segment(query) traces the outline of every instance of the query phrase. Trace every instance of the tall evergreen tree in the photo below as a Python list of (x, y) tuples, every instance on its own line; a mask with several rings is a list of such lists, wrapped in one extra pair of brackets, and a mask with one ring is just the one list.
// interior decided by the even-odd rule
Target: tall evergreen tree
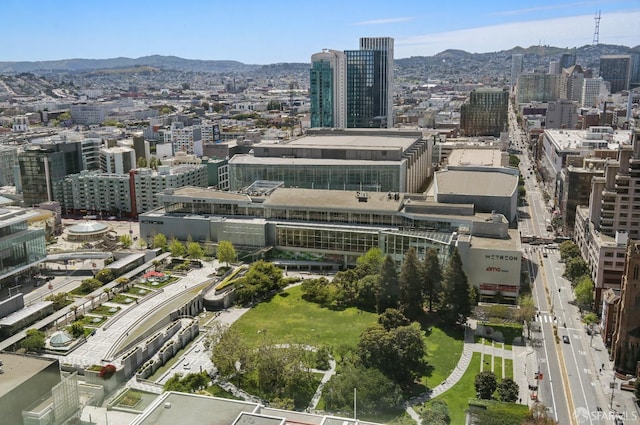
[(381, 270), (380, 278), (376, 290), (376, 306), (378, 313), (382, 313), (388, 308), (397, 308), (399, 300), (398, 275), (397, 274), (393, 258), (389, 255), (387, 255), (384, 260)]
[(470, 291), (468, 280), (465, 272), (463, 271), (461, 258), (457, 249), (454, 249), (449, 262), (444, 272), (443, 281), (444, 295), (443, 308), (450, 319), (460, 324), (465, 323), (467, 317), (471, 314)]
[(399, 280), (400, 298), (400, 307), (405, 316), (411, 320), (416, 320), (423, 312), (423, 303), (422, 284), (421, 267), (414, 247), (411, 247), (406, 253), (403, 261)]
[(433, 311), (433, 303), (437, 304), (439, 302), (442, 289), (442, 269), (439, 261), (438, 252), (435, 248), (429, 248), (426, 253), (422, 268), (423, 292), (424, 297), (429, 301), (429, 312)]

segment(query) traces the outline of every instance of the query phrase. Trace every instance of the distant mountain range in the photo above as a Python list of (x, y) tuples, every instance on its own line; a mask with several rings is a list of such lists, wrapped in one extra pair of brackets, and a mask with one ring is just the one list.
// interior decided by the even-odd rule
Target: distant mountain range
[[(265, 65), (253, 65), (231, 60), (202, 60), (186, 59), (174, 56), (151, 55), (138, 58), (127, 58), (123, 57), (107, 59), (70, 59), (47, 61), (0, 62), (0, 73), (85, 72), (123, 68), (148, 67), (163, 70), (169, 70), (195, 72), (231, 73), (254, 72), (264, 68), (272, 70), (276, 68), (291, 69), (298, 69), (308, 67), (308, 63), (288, 63)], [(422, 56), (395, 60), (398, 65), (411, 62), (421, 58), (425, 60), (447, 58), (469, 60), (481, 60), (497, 55), (504, 56), (516, 53), (521, 53), (543, 57), (550, 57), (568, 52), (574, 52), (579, 56), (590, 56), (602, 54), (616, 54), (634, 51), (640, 51), (640, 46), (630, 48), (626, 46), (604, 45), (587, 45), (578, 48), (570, 49), (546, 46), (532, 46), (528, 48), (518, 47), (505, 51), (486, 53), (471, 53), (461, 50), (445, 50), (432, 57)]]

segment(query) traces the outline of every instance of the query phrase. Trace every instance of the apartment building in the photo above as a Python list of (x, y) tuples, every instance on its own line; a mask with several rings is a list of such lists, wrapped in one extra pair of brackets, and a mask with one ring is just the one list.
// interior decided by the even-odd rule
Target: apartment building
[(462, 105), (461, 110), (460, 126), (461, 130), (465, 136), (499, 136), (501, 132), (507, 131), (508, 127), (508, 111), (509, 93), (503, 89), (493, 88), (479, 88), (472, 91), (469, 97), (469, 102)]
[(623, 272), (627, 241), (640, 239), (640, 130), (635, 130), (631, 135), (631, 143), (624, 144), (619, 147), (617, 159), (607, 161), (604, 166), (604, 176), (592, 178), (592, 189), (588, 207), (580, 207), (576, 208), (575, 240), (590, 268), (595, 287), (596, 306), (600, 308), (603, 291), (609, 288), (620, 289)]

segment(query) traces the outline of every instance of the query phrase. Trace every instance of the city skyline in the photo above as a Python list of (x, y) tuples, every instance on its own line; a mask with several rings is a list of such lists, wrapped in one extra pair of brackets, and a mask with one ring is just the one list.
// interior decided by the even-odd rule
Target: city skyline
[(247, 1), (239, 11), (234, 3), (187, 0), (180, 3), (180, 8), (166, 0), (131, 2), (115, 0), (106, 5), (69, 0), (54, 3), (42, 2), (28, 8), (20, 0), (9, 0), (3, 9), (10, 18), (0, 29), (0, 38), (13, 41), (4, 48), (0, 61), (36, 61), (78, 58), (97, 59), (154, 55), (170, 55), (193, 59), (234, 60), (249, 64), (261, 64), (283, 62), (308, 62), (311, 54), (326, 48), (341, 50), (356, 49), (359, 37), (393, 37), (395, 41), (395, 57), (431, 56), (449, 48), (481, 53), (542, 44), (560, 47), (577, 47), (593, 43), (596, 11), (600, 10), (599, 43), (633, 46), (640, 44), (640, 27), (631, 23), (640, 21), (640, 5), (637, 0), (586, 1), (557, 3), (550, 0), (513, 4), (503, 0), (486, 4), (460, 0), (433, 5), (415, 0), (394, 3), (394, 10), (380, 0), (348, 2), (325, 1), (321, 10), (318, 5), (288, 1), (272, 2)]

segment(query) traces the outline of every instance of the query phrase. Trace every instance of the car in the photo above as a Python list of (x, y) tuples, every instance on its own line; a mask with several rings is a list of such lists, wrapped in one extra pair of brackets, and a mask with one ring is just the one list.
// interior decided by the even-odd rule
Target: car
[(569, 344), (570, 342), (569, 337), (567, 335), (563, 335), (562, 338), (562, 339), (565, 344)]
[(545, 252), (543, 252), (543, 257), (546, 258), (548, 257), (548, 254)]

